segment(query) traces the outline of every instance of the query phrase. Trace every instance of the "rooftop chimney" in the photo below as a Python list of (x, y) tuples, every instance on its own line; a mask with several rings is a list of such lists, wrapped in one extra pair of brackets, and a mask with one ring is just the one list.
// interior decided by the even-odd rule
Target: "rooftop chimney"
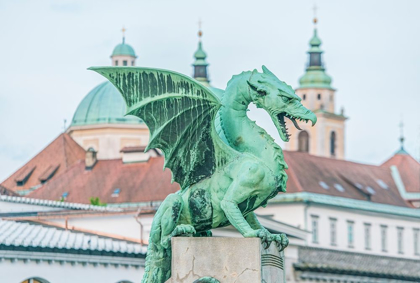
[(97, 161), (97, 152), (91, 147), (86, 151), (85, 162), (85, 169), (88, 170), (92, 170), (92, 169), (95, 165)]

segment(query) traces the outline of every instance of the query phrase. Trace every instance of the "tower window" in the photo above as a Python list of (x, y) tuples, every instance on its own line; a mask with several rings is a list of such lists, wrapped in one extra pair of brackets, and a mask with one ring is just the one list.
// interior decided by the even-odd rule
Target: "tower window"
[(118, 60), (115, 60), (115, 66), (118, 66)]
[(194, 78), (207, 78), (207, 71), (206, 66), (197, 65), (199, 66), (194, 66)]
[(318, 94), (317, 97), (318, 100), (321, 100), (321, 94)]
[(333, 95), (330, 95), (330, 100), (332, 103), (333, 99)]
[(128, 64), (127, 60), (123, 60), (123, 66), (127, 66), (127, 62)]
[(306, 94), (303, 94), (303, 100), (306, 100)]
[(134, 65), (135, 61), (133, 60), (132, 59), (131, 65), (134, 66), (135, 64)]
[(336, 154), (336, 133), (333, 131), (332, 130), (330, 137), (330, 152), (331, 156), (335, 156)]
[(305, 152), (309, 152), (309, 135), (307, 131), (301, 131), (298, 136), (298, 151)]

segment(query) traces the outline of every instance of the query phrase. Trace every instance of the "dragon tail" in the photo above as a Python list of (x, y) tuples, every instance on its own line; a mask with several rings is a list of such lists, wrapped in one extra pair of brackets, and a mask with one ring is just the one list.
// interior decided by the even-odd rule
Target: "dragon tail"
[(162, 211), (165, 205), (162, 205), (158, 210), (154, 218), (151, 231), (149, 238), (149, 243), (146, 257), (145, 266), (145, 272), (142, 279), (141, 283), (164, 283), (170, 278), (171, 274), (171, 246), (165, 247), (162, 245), (161, 238), (161, 227)]
[(158, 252), (158, 250), (154, 243), (150, 243), (148, 249), (145, 266), (145, 272), (142, 279), (141, 283), (165, 283), (170, 277), (170, 263), (171, 257), (166, 251), (163, 256), (163, 254)]

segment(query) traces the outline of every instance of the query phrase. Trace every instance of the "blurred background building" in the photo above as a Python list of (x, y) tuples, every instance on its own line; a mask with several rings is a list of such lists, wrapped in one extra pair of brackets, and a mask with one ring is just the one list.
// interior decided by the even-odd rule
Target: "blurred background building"
[[(165, 197), (179, 189), (178, 184), (171, 184), (171, 174), (169, 170), (162, 171), (164, 159), (159, 150), (144, 151), (149, 139), (147, 126), (138, 118), (125, 115), (125, 103), (116, 88), (110, 82), (103, 82), (86, 95), (77, 108), (69, 127), (33, 158), (0, 184), (0, 274), (11, 274), (6, 282), (92, 282), (83, 278), (96, 278), (100, 282), (139, 282), (143, 272), (149, 231), (154, 214)], [(309, 43), (309, 60), (296, 92), (302, 99), (302, 103), (318, 116), (317, 126), (300, 125), (303, 130), (299, 131), (289, 124), (291, 139), (285, 146), (284, 156), (289, 168), (288, 193), (276, 196), (266, 208), (256, 210), (261, 223), (273, 233), (284, 232), (290, 237), (290, 245), (286, 250), (287, 282), (420, 282), (420, 165), (403, 147), (404, 139), (401, 135), (401, 148), (382, 164), (376, 166), (345, 161), (345, 117), (343, 109), (338, 112), (335, 108), (335, 90), (332, 86), (332, 78), (326, 72), (322, 57), (321, 41), (314, 21), (314, 31)], [(111, 66), (136, 66), (137, 55), (133, 48), (127, 44), (123, 35), (122, 43), (117, 45), (111, 54)], [(206, 86), (210, 85), (201, 29), (197, 50), (194, 54), (193, 77)], [(232, 227), (214, 230), (214, 236), (240, 236)]]

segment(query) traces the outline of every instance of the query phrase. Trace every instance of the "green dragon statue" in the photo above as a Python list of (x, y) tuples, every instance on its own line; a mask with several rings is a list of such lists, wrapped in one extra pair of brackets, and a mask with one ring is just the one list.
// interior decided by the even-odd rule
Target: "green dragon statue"
[(288, 245), (288, 238), (283, 234), (270, 234), (258, 221), (253, 211), (261, 206), (265, 207), (269, 199), (286, 190), (287, 176), (285, 172), (287, 168), (281, 149), (266, 132), (247, 117), (247, 110), (250, 103), (266, 110), (277, 128), (281, 139), (287, 142), (289, 138), (284, 118), (289, 118), (298, 129), (297, 120), (316, 122), (316, 116), (302, 105), (299, 98), (290, 86), (280, 80), (263, 65), (263, 74), (256, 70), (241, 73), (230, 80), (225, 91), (205, 87), (193, 79), (175, 72), (164, 70), (133, 67), (95, 67), (89, 68), (108, 78), (122, 94), (128, 107), (127, 114), (139, 117), (146, 123), (150, 131), (150, 139), (147, 149), (158, 148), (163, 151), (165, 158), (165, 167), (171, 168), (173, 180), (180, 184), (181, 190), (168, 196), (160, 206), (154, 218), (151, 230), (143, 283), (163, 283), (171, 277), (171, 238), (182, 235), (203, 236), (211, 236), (211, 229), (232, 225), (245, 237), (259, 237), (267, 248), (273, 241), (281, 251)]

